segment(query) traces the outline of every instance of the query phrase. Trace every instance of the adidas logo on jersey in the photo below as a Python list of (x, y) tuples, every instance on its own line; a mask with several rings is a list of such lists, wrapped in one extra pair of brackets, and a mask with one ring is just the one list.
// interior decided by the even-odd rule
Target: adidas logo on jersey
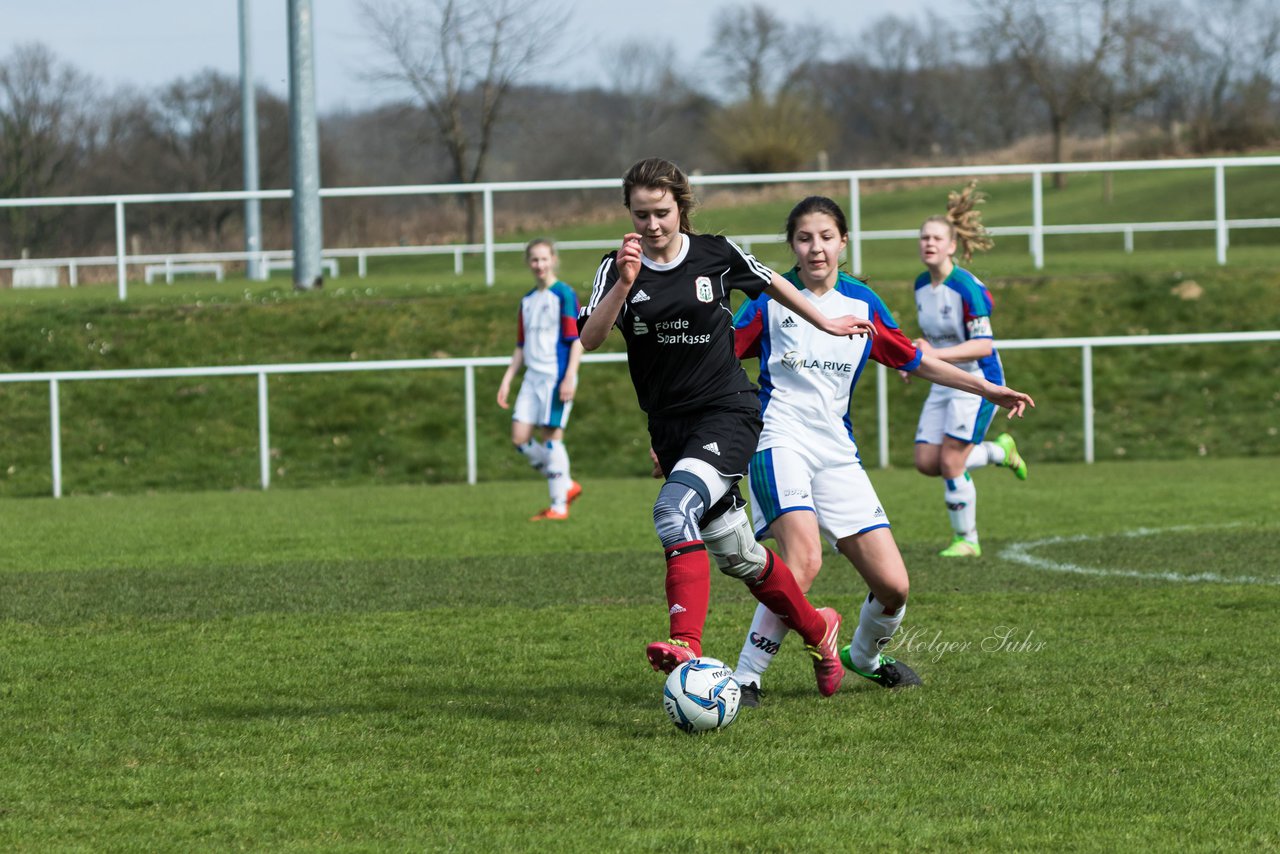
[(795, 320), (791, 315), (787, 315), (781, 323), (780, 327), (785, 329), (796, 328), (797, 324)]
[(633, 304), (651, 300), (650, 297), (643, 290), (639, 290), (629, 301)]
[(703, 446), (703, 449), (712, 452), (713, 454), (720, 455), (720, 451), (716, 442), (712, 442)]

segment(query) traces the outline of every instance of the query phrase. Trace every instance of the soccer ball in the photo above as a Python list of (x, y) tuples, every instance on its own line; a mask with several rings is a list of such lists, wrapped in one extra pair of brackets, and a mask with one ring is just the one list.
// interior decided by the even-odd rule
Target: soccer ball
[(663, 694), (663, 705), (672, 722), (680, 729), (690, 735), (728, 726), (733, 722), (739, 709), (740, 687), (732, 675), (732, 670), (719, 660), (703, 657), (684, 662), (671, 672), (666, 681)]

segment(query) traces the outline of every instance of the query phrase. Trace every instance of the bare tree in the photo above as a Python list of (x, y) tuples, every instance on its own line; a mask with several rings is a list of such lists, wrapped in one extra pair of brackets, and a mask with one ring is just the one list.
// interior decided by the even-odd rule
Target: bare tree
[(795, 168), (825, 149), (832, 133), (831, 123), (812, 96), (812, 77), (806, 72), (820, 57), (821, 50), (796, 50), (800, 35), (763, 4), (755, 3), (749, 6), (726, 7), (717, 17), (709, 55), (728, 91), (739, 95), (714, 116), (709, 128), (719, 154), (731, 167), (752, 171), (782, 171)]
[[(553, 58), (553, 51), (567, 16), (544, 0), (362, 0), (361, 7), (369, 33), (384, 58), (370, 73), (371, 78), (404, 87), (429, 117), (446, 152), (454, 181), (473, 184), (481, 179), (492, 144), (494, 131), (512, 86)], [(475, 194), (466, 194), (468, 240), (476, 240), (477, 215)]]
[[(1157, 96), (1167, 80), (1169, 66), (1165, 58), (1174, 41), (1174, 34), (1166, 23), (1166, 18), (1146, 0), (1118, 0), (1114, 21), (1115, 47), (1104, 56), (1088, 98), (1098, 109), (1106, 142), (1107, 160), (1115, 159), (1115, 142), (1118, 122)], [(1113, 193), (1113, 173), (1107, 172), (1103, 175), (1104, 201), (1111, 202)]]
[(681, 123), (691, 104), (701, 101), (701, 96), (683, 82), (685, 76), (678, 67), (674, 47), (670, 44), (658, 45), (649, 40), (629, 39), (605, 51), (603, 59), (609, 90), (620, 106), (613, 149), (614, 164), (618, 171), (661, 148), (670, 149), (665, 141)]
[(1184, 97), (1194, 147), (1201, 151), (1229, 148), (1243, 148), (1265, 142), (1274, 130), (1274, 98), (1280, 87), (1280, 9), (1273, 0), (1195, 0), (1190, 8), (1179, 8), (1188, 24), (1179, 80)]
[[(976, 29), (979, 45), (997, 60), (1007, 57), (1026, 76), (1042, 99), (1047, 112), (1052, 136), (1053, 160), (1061, 163), (1065, 157), (1065, 139), (1069, 123), (1089, 104), (1090, 95), (1116, 40), (1113, 24), (1114, 0), (973, 0), (984, 20)], [(1065, 184), (1064, 174), (1054, 175), (1054, 186), (1061, 189)]]
[[(130, 180), (136, 186), (142, 182), (162, 192), (240, 189), (243, 185), (240, 86), (235, 78), (210, 69), (169, 82), (145, 101), (131, 131), (132, 155), (138, 163)], [(174, 205), (139, 215), (152, 217), (155, 228), (164, 230), (169, 238), (194, 239), (201, 245), (219, 245), (229, 240), (228, 227), (241, 225), (243, 206), (237, 202), (212, 202), (198, 205)], [(261, 180), (264, 186), (288, 185), (287, 110), (281, 99), (260, 92), (258, 99)], [(327, 164), (327, 145), (321, 145), (322, 166)]]
[[(70, 66), (61, 63), (47, 47), (37, 43), (17, 46), (0, 65), (0, 198), (32, 197), (53, 194), (74, 170), (80, 150), (79, 137), (86, 120), (84, 96), (92, 88), (88, 78)], [(12, 249), (18, 249), (38, 244), (54, 230), (56, 211), (49, 208), (8, 208), (5, 212)]]
[(727, 89), (734, 97), (756, 102), (768, 100), (782, 90), (815, 55), (811, 51), (795, 49), (797, 41), (788, 25), (768, 7), (760, 3), (754, 3), (749, 6), (733, 6), (724, 8), (715, 19), (713, 39), (709, 55)]

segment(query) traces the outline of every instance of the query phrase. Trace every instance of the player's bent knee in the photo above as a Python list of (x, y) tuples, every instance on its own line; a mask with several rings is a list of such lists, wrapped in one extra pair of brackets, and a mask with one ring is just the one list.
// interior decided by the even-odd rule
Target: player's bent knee
[(904, 606), (908, 599), (908, 590), (906, 585), (900, 586), (894, 586), (883, 589), (876, 595), (876, 599), (889, 611), (896, 611)]
[(767, 550), (756, 541), (748, 519), (742, 509), (735, 509), (706, 524), (702, 529), (702, 537), (707, 549), (715, 560), (718, 568), (727, 575), (751, 583), (757, 580), (768, 564)]
[(801, 588), (806, 592), (809, 586), (818, 574), (822, 566), (822, 554), (820, 548), (810, 551), (803, 551), (798, 554), (787, 553), (787, 566), (792, 572)]
[(704, 502), (700, 495), (687, 484), (669, 480), (660, 490), (653, 509), (653, 519), (656, 531), (664, 548), (698, 539), (699, 535), (697, 522), (704, 510)]

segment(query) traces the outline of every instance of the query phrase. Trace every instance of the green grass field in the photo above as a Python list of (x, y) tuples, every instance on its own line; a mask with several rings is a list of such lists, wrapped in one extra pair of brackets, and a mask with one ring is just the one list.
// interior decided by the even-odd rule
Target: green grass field
[[(661, 564), (648, 513), (656, 484), (640, 478), (590, 480), (570, 522), (552, 527), (524, 521), (546, 498), (539, 482), (195, 493), (0, 501), (0, 846), (9, 850), (667, 850), (694, 847), (710, 850), (1237, 850), (1280, 847), (1279, 685), (1274, 618), (1280, 599), (1280, 462), (1260, 459), (1034, 465), (1026, 484), (997, 469), (977, 473), (985, 555), (980, 561), (953, 563), (933, 556), (948, 534), (936, 482), (902, 470), (873, 473), (913, 575), (912, 601), (895, 655), (915, 665), (927, 685), (897, 694), (851, 681), (829, 701), (817, 696), (807, 658), (792, 638), (768, 675), (764, 703), (718, 734), (688, 738), (669, 724), (660, 706), (661, 678), (646, 667), (643, 644), (666, 633)], [(754, 605), (741, 585), (715, 575), (705, 653), (734, 661)], [(831, 555), (812, 595), (853, 617), (862, 593), (851, 569)]]
[[(926, 687), (898, 694), (851, 682), (830, 701), (817, 696), (807, 658), (793, 638), (767, 677), (765, 702), (724, 732), (690, 739), (667, 723), (642, 647), (666, 633), (661, 560), (652, 528), (645, 429), (622, 365), (585, 369), (567, 443), (586, 493), (564, 526), (524, 521), (546, 503), (545, 487), (508, 445), (509, 415), (491, 402), (502, 368), (477, 370), (480, 485), (465, 487), (462, 376), (459, 372), (275, 377), (270, 384), (272, 490), (259, 492), (255, 381), (246, 378), (64, 383), (60, 394), (65, 499), (49, 501), (48, 387), (0, 384), (0, 845), (5, 850), (671, 850), (1225, 850), (1280, 848), (1280, 683), (1275, 662), (1275, 615), (1280, 604), (1280, 405), (1273, 344), (1099, 350), (1094, 355), (1098, 465), (1083, 466), (1078, 352), (1005, 351), (1008, 382), (1035, 395), (1040, 407), (1014, 429), (1033, 470), (1026, 484), (996, 470), (977, 473), (984, 558), (956, 564), (934, 554), (950, 538), (938, 484), (910, 471), (910, 434), (927, 384), (890, 388), (891, 469), (872, 471), (912, 573), (912, 603), (894, 653), (920, 671)], [(456, 277), (449, 259), (376, 259), (364, 281), (347, 273), (316, 293), (293, 293), (285, 281), (133, 285), (123, 305), (112, 287), (0, 292), (0, 372), (509, 355), (517, 300), (530, 281), (515, 254), (499, 256), (497, 284), (485, 287), (479, 257)], [(1046, 271), (1034, 271), (1023, 239), (1006, 239), (971, 265), (994, 291), (999, 339), (1280, 329), (1275, 231), (1234, 231), (1227, 268), (1215, 265), (1212, 234), (1140, 235), (1130, 256), (1117, 236), (1048, 238)], [(1211, 218), (1212, 175), (1204, 172), (1117, 175), (1113, 203), (1102, 204), (1100, 175), (1074, 175), (1065, 191), (1046, 191), (1047, 223)], [(820, 188), (798, 186), (791, 198), (710, 193), (695, 226), (726, 234), (778, 232), (794, 199)], [(910, 333), (910, 281), (920, 269), (910, 240), (864, 243), (865, 272)], [(733, 663), (755, 604), (741, 585), (715, 575), (705, 651)], [(863, 195), (864, 229), (911, 228), (941, 207), (947, 187), (916, 186)], [(1272, 170), (1228, 171), (1229, 217), (1280, 216)], [(831, 556), (813, 597), (846, 613), (846, 641), (864, 591), (849, 566)], [(1025, 179), (987, 181), (989, 224), (1029, 223), (1030, 187)], [(870, 376), (854, 398), (854, 426), (869, 463), (878, 441)], [(585, 298), (600, 251), (565, 253), (562, 275)], [(628, 228), (623, 218), (555, 229), (560, 240), (616, 236)], [(786, 266), (785, 247), (760, 245), (763, 261)]]

